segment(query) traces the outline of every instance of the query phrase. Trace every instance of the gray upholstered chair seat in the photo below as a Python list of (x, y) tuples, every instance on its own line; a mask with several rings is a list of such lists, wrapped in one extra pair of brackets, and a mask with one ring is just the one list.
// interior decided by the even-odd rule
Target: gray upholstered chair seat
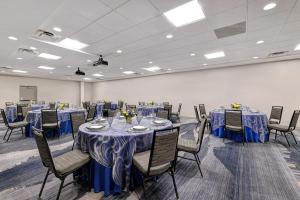
[(187, 139), (179, 138), (178, 140), (177, 149), (180, 151), (195, 152), (197, 152), (198, 151), (200, 146), (199, 147), (199, 143), (198, 145), (195, 140)]
[[(142, 173), (147, 174), (147, 172), (149, 164), (150, 152), (152, 151), (149, 151), (151, 150), (143, 152), (134, 154), (133, 161), (134, 164)], [(158, 175), (165, 171), (172, 166), (169, 164), (165, 164), (163, 165), (158, 166), (154, 167), (151, 167), (149, 175), (152, 176)]]
[(21, 121), (19, 122), (9, 123), (9, 126), (12, 128), (18, 128), (25, 127), (28, 123), (25, 121)]
[(277, 119), (270, 119), (269, 122), (269, 124), (279, 124), (281, 122)]
[(238, 126), (226, 125), (226, 129), (228, 130), (235, 131), (239, 132), (237, 131), (242, 131), (243, 129), (243, 128)]
[(271, 129), (277, 130), (280, 131), (284, 131), (285, 132), (289, 130), (289, 126), (277, 124), (268, 124), (268, 128)]
[(60, 122), (56, 123), (47, 123), (43, 124), (43, 128), (53, 128), (58, 126), (59, 127), (60, 126)]
[(69, 172), (71, 172), (84, 165), (89, 162), (90, 158), (89, 154), (81, 152), (80, 150), (75, 149), (75, 150), (68, 152), (60, 156), (53, 158), (53, 160), (55, 168), (59, 175), (63, 176)]

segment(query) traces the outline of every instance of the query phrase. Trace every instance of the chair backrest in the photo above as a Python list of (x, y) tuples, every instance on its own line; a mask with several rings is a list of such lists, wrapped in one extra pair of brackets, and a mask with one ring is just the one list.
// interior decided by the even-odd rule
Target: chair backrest
[(132, 111), (136, 111), (136, 105), (128, 105), (127, 103), (126, 108), (127, 109), (128, 109)]
[(297, 125), (298, 119), (300, 114), (300, 110), (295, 110), (293, 114), (289, 125), (289, 129), (290, 131), (295, 130), (295, 129)]
[(43, 125), (44, 124), (52, 123), (56, 123), (58, 124), (57, 110), (47, 109), (43, 109), (41, 110), (42, 122), (42, 127)]
[(27, 106), (23, 106), (22, 109), (22, 116), (26, 118), (28, 113), (31, 109), (31, 107)]
[(49, 109), (54, 110), (55, 110), (56, 104), (55, 102), (49, 102)]
[(121, 111), (123, 109), (124, 101), (118, 100), (118, 107)]
[(161, 165), (172, 164), (175, 159), (179, 132), (180, 128), (176, 126), (176, 128), (161, 130), (155, 130), (153, 136), (153, 140), (151, 149), (149, 162), (148, 169), (148, 175), (150, 174), (151, 168), (161, 166)]
[(168, 110), (166, 110), (158, 109), (156, 117), (157, 116), (159, 118), (168, 119), (169, 115), (169, 114)]
[(75, 136), (76, 135), (77, 135), (79, 128), (79, 126), (85, 123), (85, 114), (82, 112), (72, 112), (74, 113), (70, 113), (71, 124), (72, 130), (72, 134), (74, 140)]
[(178, 110), (178, 114), (180, 114), (182, 106), (182, 103), (179, 103)]
[(49, 168), (51, 171), (55, 173), (56, 172), (55, 167), (51, 153), (46, 137), (43, 135), (42, 130), (37, 129), (33, 127), (32, 126), (35, 139), (38, 149), (42, 162), (44, 166)]
[(199, 104), (199, 109), (200, 117), (206, 117), (207, 116), (206, 113), (205, 105), (203, 104)]
[(5, 111), (2, 109), (1, 108), (1, 113), (3, 120), (4, 124), (8, 127), (9, 125), (6, 115)]
[(165, 108), (163, 109), (168, 111), (168, 119), (170, 119), (170, 116), (172, 112), (172, 105), (166, 105), (163, 107)]
[(197, 122), (200, 123), (200, 119), (199, 114), (197, 107), (198, 106), (194, 106), (194, 109)]
[(110, 109), (111, 109), (111, 102), (105, 102), (103, 106), (103, 108), (107, 110)]
[(240, 110), (225, 110), (225, 126), (229, 125), (230, 126), (242, 127), (242, 111)]
[(200, 147), (201, 147), (204, 135), (205, 129), (207, 122), (207, 118), (203, 118), (205, 117), (201, 118), (200, 129), (199, 127), (198, 134), (198, 138), (197, 143), (199, 146)]
[(17, 104), (17, 112), (18, 116), (20, 114), (22, 114), (22, 109), (23, 105), (21, 104)]
[(90, 105), (90, 102), (88, 101), (84, 101), (86, 102), (82, 102), (83, 106), (84, 109), (88, 110)]
[(96, 106), (94, 105), (92, 106), (90, 106), (88, 111), (87, 118), (88, 119), (94, 119), (96, 112)]
[(38, 104), (41, 105), (45, 105), (45, 101), (38, 101)]
[(7, 106), (11, 106), (15, 104), (12, 102), (5, 102), (6, 107)]
[(165, 106), (169, 105), (169, 102), (163, 102), (163, 106), (165, 107)]
[(283, 109), (283, 106), (272, 106), (271, 112), (269, 120), (274, 120), (278, 121), (278, 125), (281, 121)]

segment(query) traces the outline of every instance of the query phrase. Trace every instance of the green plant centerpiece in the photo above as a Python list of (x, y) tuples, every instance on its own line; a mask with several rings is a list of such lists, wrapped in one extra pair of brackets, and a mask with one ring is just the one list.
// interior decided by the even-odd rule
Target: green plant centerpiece
[(240, 109), (241, 108), (241, 104), (239, 103), (233, 103), (232, 105), (231, 103), (231, 108), (234, 109)]
[(149, 104), (150, 106), (154, 106), (155, 104), (155, 102), (154, 101), (150, 101)]
[(123, 111), (121, 111), (121, 115), (125, 117), (127, 123), (131, 124), (132, 123), (132, 119), (136, 114), (134, 110), (130, 109), (129, 110)]

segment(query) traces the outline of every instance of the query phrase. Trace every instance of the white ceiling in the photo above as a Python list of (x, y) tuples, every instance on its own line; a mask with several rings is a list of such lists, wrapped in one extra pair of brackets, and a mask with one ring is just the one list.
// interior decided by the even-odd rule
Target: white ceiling
[[(29, 71), (27, 76), (72, 80), (79, 80), (83, 77), (74, 76), (75, 70), (80, 67), (92, 81), (100, 81), (91, 75), (97, 73), (103, 74), (103, 80), (108, 80), (130, 78), (138, 75), (124, 75), (122, 71), (131, 70), (142, 74), (138, 76), (147, 76), (159, 74), (229, 66), (272, 61), (300, 58), (300, 51), (294, 51), (295, 46), (300, 43), (300, 2), (296, 0), (272, 0), (277, 3), (277, 7), (268, 11), (263, 10), (264, 5), (271, 1), (267, 0), (199, 0), (206, 16), (203, 20), (177, 29), (163, 16), (164, 12), (184, 3), (190, 0), (64, 0), (28, 0), (24, 1), (14, 0), (0, 1), (0, 68), (9, 66), (16, 69)], [(37, 29), (47, 30), (63, 37), (70, 37), (90, 45), (82, 50), (91, 54), (85, 54), (65, 49), (37, 41), (31, 38)], [(246, 20), (246, 33), (220, 39), (215, 36), (214, 29), (238, 23)], [(36, 47), (38, 52), (44, 52), (61, 56), (61, 60), (46, 60), (35, 55), (17, 52), (18, 47), (28, 48), (32, 46)], [(102, 54), (109, 63), (108, 67), (103, 66), (93, 67), (88, 65), (87, 59), (95, 61), (98, 57), (94, 54)], [(204, 54), (219, 50), (225, 51), (226, 57), (212, 60), (205, 60)], [(142, 68), (155, 65), (171, 71), (156, 72), (156, 73), (146, 71)], [(290, 51), (284, 56), (268, 58), (269, 53), (277, 51)], [(36, 68), (41, 65), (56, 67), (51, 75), (48, 71)], [(0, 69), (0, 74), (15, 74), (9, 69)], [(52, 27), (59, 27), (63, 29), (61, 33), (54, 32)], [(7, 40), (8, 35), (18, 37), (17, 41)], [(166, 39), (166, 34), (173, 34), (173, 39)], [(256, 45), (257, 40), (264, 40), (264, 44)], [(122, 49), (122, 54), (115, 53), (117, 49)], [(256, 55), (260, 59), (252, 59)], [(24, 60), (16, 60), (20, 56)], [(196, 56), (189, 56), (193, 52)], [(150, 60), (154, 64), (148, 64)]]

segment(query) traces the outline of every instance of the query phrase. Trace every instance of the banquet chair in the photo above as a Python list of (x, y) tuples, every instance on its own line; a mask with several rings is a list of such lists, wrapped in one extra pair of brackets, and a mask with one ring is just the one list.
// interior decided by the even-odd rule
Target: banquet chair
[(56, 103), (54, 102), (49, 102), (49, 109), (51, 110), (55, 110), (56, 108)]
[(205, 105), (203, 104), (199, 104), (199, 110), (200, 116), (201, 118), (205, 117), (207, 120), (207, 127), (210, 128), (211, 128), (211, 119), (210, 118), (206, 113)]
[(73, 112), (75, 113), (70, 113), (71, 126), (72, 130), (72, 136), (74, 141), (72, 147), (72, 151), (74, 148), (75, 142), (76, 140), (80, 125), (84, 124), (85, 122), (85, 114), (81, 112)]
[(289, 146), (290, 146), (290, 144), (289, 142), (286, 134), (291, 134), (294, 139), (295, 143), (297, 144), (296, 138), (295, 137), (293, 133), (294, 129), (295, 130), (298, 120), (300, 114), (300, 110), (295, 110), (292, 116), (291, 120), (289, 124), (289, 126), (278, 124), (269, 124), (268, 127), (269, 131), (274, 130), (276, 130), (275, 135), (275, 141), (277, 138), (277, 131), (283, 134), (284, 135)]
[(88, 101), (84, 101), (83, 103), (82, 101), (83, 107), (84, 109), (88, 110), (90, 106), (90, 102)]
[[(205, 127), (206, 127), (207, 119), (203, 117), (202, 119), (201, 117), (200, 127), (198, 131), (197, 130), (198, 136), (197, 140), (195, 139), (185, 139), (181, 137), (179, 137), (177, 146), (176, 161), (177, 163), (177, 157), (192, 161), (196, 161), (201, 177), (203, 177), (203, 174), (200, 166), (201, 162), (199, 157), (198, 154), (200, 151), (204, 135)], [(195, 158), (195, 160), (193, 159), (181, 156), (178, 156), (178, 152), (180, 151), (188, 153), (193, 154)]]
[(118, 109), (121, 110), (122, 110), (124, 105), (124, 101), (118, 100)]
[(60, 121), (58, 121), (57, 110), (47, 109), (42, 109), (41, 112), (41, 117), (42, 121), (41, 125), (43, 132), (49, 131), (51, 130), (55, 131), (55, 129), (58, 133), (59, 136), (60, 126)]
[[(237, 134), (241, 134), (243, 138), (243, 144), (244, 146), (245, 138), (245, 134), (242, 119), (242, 111), (240, 110), (225, 110), (225, 115), (224, 122), (225, 120), (224, 131), (226, 135), (230, 130), (233, 133)], [(223, 141), (224, 141), (226, 136), (225, 134)]]
[[(5, 112), (2, 108), (1, 110), (1, 112), (2, 118), (4, 123), (7, 128), (6, 132), (3, 138), (4, 141), (5, 139), (7, 143), (8, 142), (13, 131), (13, 130), (18, 129), (20, 128), (22, 133), (23, 134), (24, 134), (23, 129), (24, 127), (24, 130), (28, 123), (24, 120), (22, 121), (11, 123), (8, 122)], [(9, 135), (8, 133), (9, 131)], [(7, 139), (6, 137), (7, 135)]]
[(15, 104), (12, 102), (5, 102), (6, 107), (7, 106), (11, 106)]
[[(40, 200), (45, 185), (48, 177), (50, 174), (54, 174), (61, 182), (58, 193), (55, 200), (58, 200), (60, 196), (61, 190), (68, 185), (75, 182), (75, 180), (64, 185), (65, 178), (69, 175), (76, 171), (80, 169), (84, 166), (89, 164), (90, 158), (89, 154), (81, 152), (81, 151), (76, 149), (65, 153), (60, 155), (56, 157), (52, 157), (51, 153), (46, 137), (43, 135), (42, 130), (39, 130), (33, 127), (34, 136), (41, 159), (44, 167), (48, 168), (47, 172), (42, 185), (41, 189), (39, 193), (39, 198)], [(90, 180), (90, 175), (88, 175), (89, 178)]]
[(168, 119), (169, 115), (169, 114), (168, 110), (164, 110), (160, 109), (157, 111), (157, 113), (156, 117), (166, 119)]
[(269, 124), (280, 124), (282, 116), (283, 108), (283, 106), (272, 106), (271, 112), (269, 120)]
[(132, 110), (130, 111), (136, 112), (136, 108), (137, 110), (136, 105), (128, 105), (127, 103), (126, 108), (128, 110)]
[(23, 106), (22, 109), (22, 116), (24, 121), (28, 120), (27, 119), (28, 112), (31, 111), (31, 107), (27, 106)]
[(163, 107), (167, 106), (168, 104), (169, 106), (169, 102), (163, 102)]
[(87, 113), (87, 117), (86, 122), (90, 122), (90, 121), (94, 120), (94, 118), (96, 114), (96, 105), (91, 105), (89, 108), (88, 112)]
[(108, 117), (108, 111), (111, 110), (111, 102), (105, 102), (103, 106), (102, 112), (104, 117)]
[(198, 128), (201, 122), (199, 114), (197, 107), (198, 106), (194, 106), (194, 110), (197, 122), (196, 129)]
[(180, 115), (182, 104), (183, 103), (179, 103), (178, 109), (176, 113), (171, 113), (171, 119), (174, 121), (180, 120)]
[[(177, 199), (179, 199), (177, 188), (174, 175), (174, 167), (176, 155), (176, 150), (178, 139), (179, 131), (179, 127), (175, 128), (162, 130), (155, 130), (153, 134), (153, 140), (151, 150), (146, 151), (134, 154), (133, 159), (133, 164), (134, 168), (141, 172), (143, 177), (143, 184), (142, 184), (144, 191), (144, 195), (146, 195), (145, 190), (145, 183), (146, 179), (153, 177), (158, 176), (167, 172), (169, 172), (172, 178), (175, 191)], [(133, 176), (131, 175), (131, 181)], [(132, 170), (133, 173), (133, 167)]]
[(172, 105), (168, 104), (170, 105), (166, 105), (163, 107), (165, 108), (163, 109), (168, 111), (168, 119), (172, 118), (171, 117), (172, 109)]

